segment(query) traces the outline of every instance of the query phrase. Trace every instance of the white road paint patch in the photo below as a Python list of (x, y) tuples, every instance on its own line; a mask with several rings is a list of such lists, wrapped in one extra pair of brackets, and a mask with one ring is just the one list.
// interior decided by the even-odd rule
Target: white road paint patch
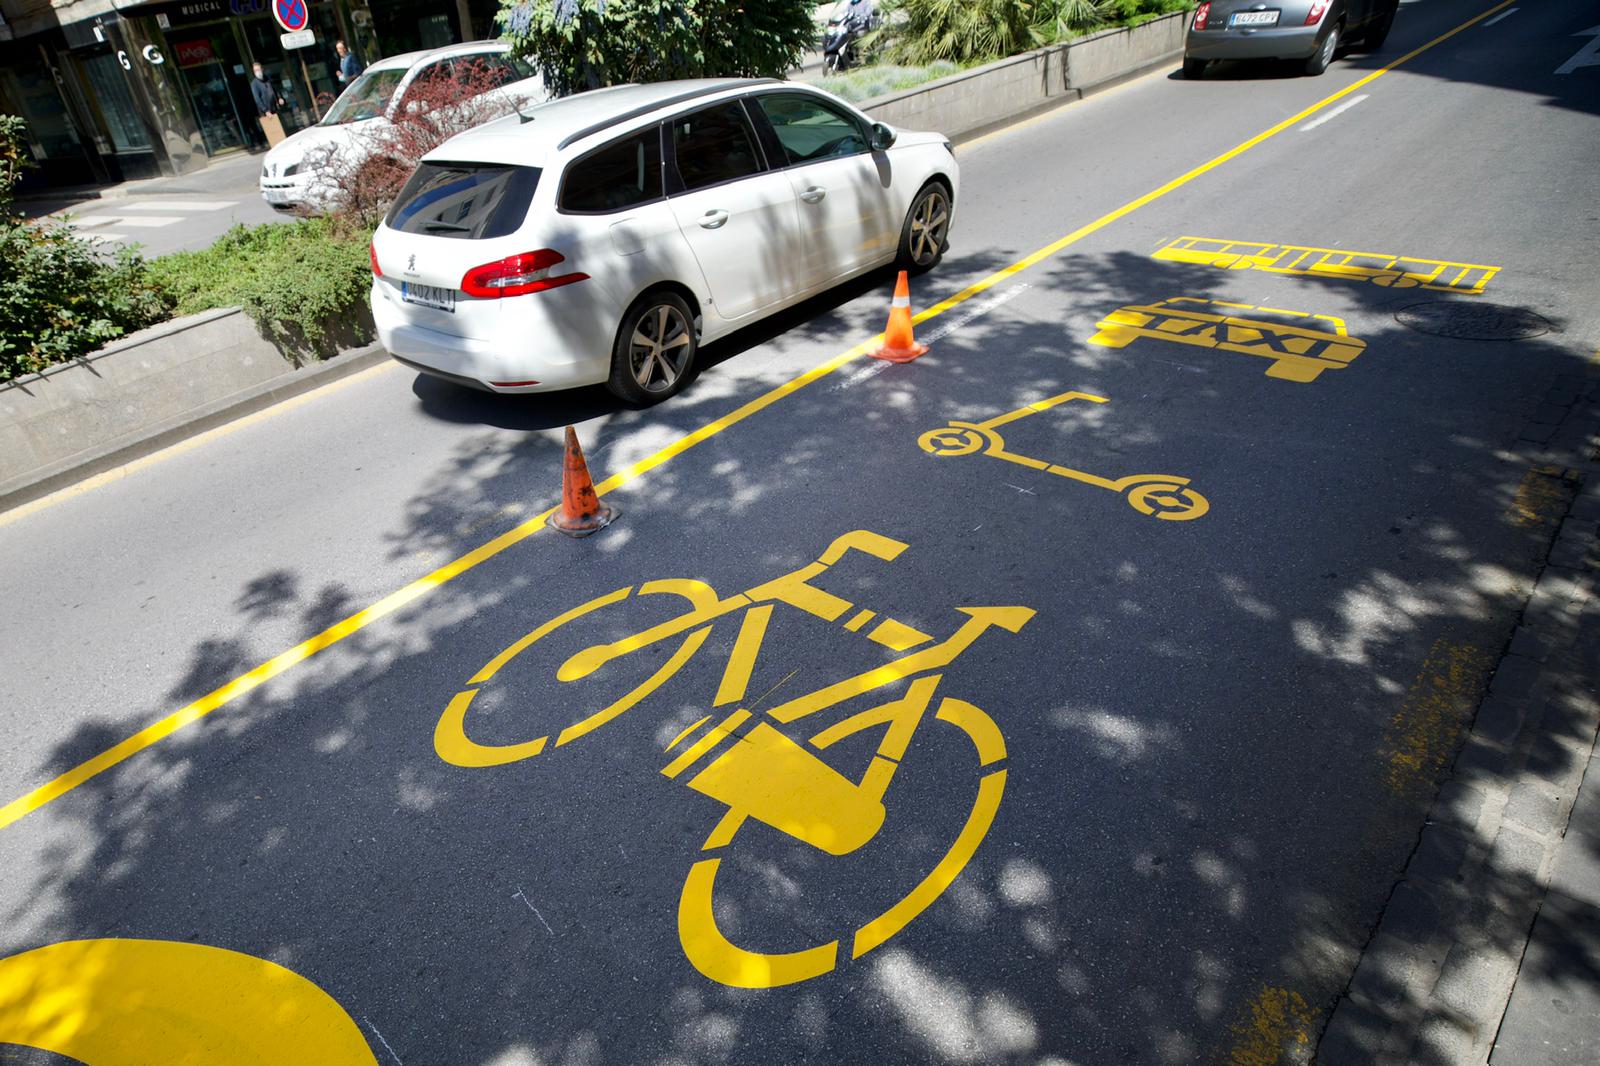
[(378, 1029), (367, 1017), (363, 1016), (362, 1020), (373, 1032), (378, 1038), (380, 1042), (394, 1060), (399, 1066), (403, 1066), (403, 1062)]
[(1009, 487), (1021, 494), (1025, 494), (1033, 496), (1038, 495), (1035, 491), (1009, 483), (1004, 483)]
[(1557, 75), (1566, 75), (1582, 67), (1600, 66), (1600, 26), (1596, 26), (1572, 35), (1574, 36), (1589, 36), (1594, 38), (1553, 73)]
[[(1031, 287), (1031, 283), (1022, 283), (1010, 287), (983, 300), (960, 317), (938, 327), (918, 339), (921, 343), (930, 345), (953, 334), (976, 319), (1009, 301)], [(835, 392), (850, 388), (879, 374), (894, 364), (881, 360), (871, 360), (870, 364), (857, 369), (832, 386), (831, 391)]]
[(160, 228), (184, 221), (181, 216), (171, 215), (163, 215), (159, 216), (131, 217), (120, 217), (117, 222), (118, 226), (137, 228)]
[(1486, 28), (1495, 24), (1509, 17), (1518, 11), (1519, 8), (1514, 7), (1508, 9), (1491, 19), (1481, 24), (1481, 28)]
[(1329, 121), (1352, 108), (1368, 98), (1370, 94), (1359, 94), (1315, 119), (1299, 127), (1301, 132), (1309, 131)]
[(513, 895), (512, 899), (521, 899), (526, 905), (535, 915), (550, 935), (555, 936), (554, 931), (538, 910), (531, 902), (519, 886), (518, 891)]
[(207, 212), (238, 206), (238, 201), (213, 201), (209, 200), (175, 201), (162, 200), (160, 201), (130, 201), (119, 204), (119, 209), (126, 211)]

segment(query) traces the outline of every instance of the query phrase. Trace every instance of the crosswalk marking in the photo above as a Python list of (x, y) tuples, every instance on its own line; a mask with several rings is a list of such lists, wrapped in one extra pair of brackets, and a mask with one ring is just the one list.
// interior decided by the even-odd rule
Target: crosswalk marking
[(190, 201), (168, 200), (163, 199), (159, 201), (129, 201), (118, 205), (118, 210), (129, 211), (194, 212), (208, 212), (238, 206), (238, 201), (194, 200)]
[(121, 226), (139, 228), (158, 228), (184, 221), (181, 216), (146, 216), (144, 217), (120, 217), (115, 220), (117, 225)]

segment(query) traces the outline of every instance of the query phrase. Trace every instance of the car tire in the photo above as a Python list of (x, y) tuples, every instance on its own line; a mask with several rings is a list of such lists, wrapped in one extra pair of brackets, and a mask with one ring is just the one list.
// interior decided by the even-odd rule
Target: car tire
[(1336, 23), (1329, 31), (1322, 43), (1309, 59), (1305, 60), (1304, 71), (1308, 76), (1319, 76), (1327, 70), (1333, 59), (1340, 42), (1341, 26)]
[(636, 301), (623, 316), (614, 346), (608, 390), (630, 405), (645, 406), (657, 403), (677, 393), (686, 383), (693, 369), (698, 347), (698, 338), (694, 314), (686, 300), (676, 292), (663, 289), (647, 293)]
[(948, 248), (948, 232), (952, 214), (951, 192), (945, 184), (937, 179), (924, 184), (913, 199), (902, 228), (896, 260), (898, 266), (912, 274), (922, 274), (937, 265)]
[(1197, 59), (1185, 57), (1182, 64), (1182, 72), (1185, 80), (1200, 80), (1208, 65), (1208, 61), (1204, 59)]
[(1380, 16), (1376, 22), (1363, 34), (1362, 45), (1368, 51), (1375, 51), (1383, 46), (1391, 30), (1395, 16), (1395, 10), (1390, 10)]

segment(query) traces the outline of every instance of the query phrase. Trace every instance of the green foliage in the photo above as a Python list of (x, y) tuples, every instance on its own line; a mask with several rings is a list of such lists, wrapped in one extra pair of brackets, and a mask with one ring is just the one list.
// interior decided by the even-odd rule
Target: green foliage
[(796, 65), (804, 53), (815, 45), (817, 36), (810, 0), (503, 0), (496, 19), (516, 54), (527, 57), (539, 70), (549, 90), (562, 95), (621, 83), (722, 76), (779, 76)]
[(176, 314), (191, 314), (212, 308), (240, 306), (269, 338), (294, 359), (328, 357), (341, 343), (364, 339), (364, 329), (351, 327), (363, 318), (357, 313), (370, 291), (369, 231), (346, 232), (327, 217), (231, 228), (207, 250), (166, 255), (150, 262), (151, 277), (176, 301)]
[(941, 60), (965, 64), (984, 62), (1020, 53), (1043, 43), (1034, 0), (895, 0), (886, 9), (891, 30), (885, 54), (891, 62), (919, 65)]
[(33, 167), (34, 163), (25, 143), (25, 121), (17, 116), (0, 114), (0, 213), (8, 212), (13, 198), (13, 192), (21, 177), (23, 171)]
[(852, 102), (859, 102), (912, 87), (956, 73), (963, 68), (945, 60), (922, 66), (875, 65), (851, 70), (839, 75), (831, 76), (820, 83), (821, 87)]
[(6, 265), (0, 272), (0, 382), (85, 355), (111, 340), (159, 320), (166, 313), (166, 301), (149, 280), (145, 265), (135, 252), (125, 249), (111, 256), (59, 223), (24, 221), (11, 208), (11, 194), (23, 168), (32, 165), (23, 140), (24, 124), (14, 116), (0, 116), (0, 262)]

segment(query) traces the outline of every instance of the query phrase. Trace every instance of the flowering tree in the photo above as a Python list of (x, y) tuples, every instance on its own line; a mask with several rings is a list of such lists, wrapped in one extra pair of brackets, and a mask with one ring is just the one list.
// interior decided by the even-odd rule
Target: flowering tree
[(381, 219), (424, 155), (457, 134), (507, 114), (523, 104), (502, 87), (515, 76), (504, 65), (470, 61), (453, 63), (447, 71), (413, 81), (390, 120), (367, 122), (351, 143), (320, 148), (307, 156), (314, 175), (311, 195), (340, 220), (355, 226), (371, 228)]
[(496, 19), (516, 54), (528, 58), (539, 70), (548, 88), (560, 95), (621, 83), (722, 76), (780, 76), (797, 65), (802, 55), (817, 43), (811, 0), (504, 0)]

